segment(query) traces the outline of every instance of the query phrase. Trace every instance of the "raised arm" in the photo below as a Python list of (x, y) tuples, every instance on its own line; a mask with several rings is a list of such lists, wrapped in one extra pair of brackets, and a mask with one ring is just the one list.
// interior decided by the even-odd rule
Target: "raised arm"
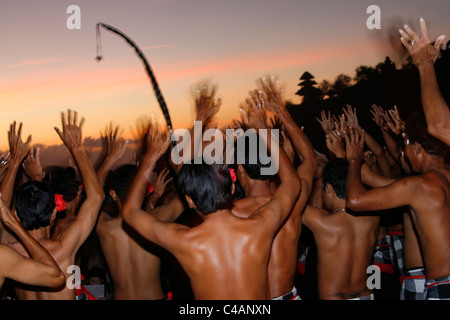
[(107, 176), (109, 172), (117, 161), (122, 157), (126, 150), (125, 143), (127, 142), (122, 139), (119, 135), (119, 131), (120, 127), (117, 125), (113, 130), (112, 123), (106, 128), (104, 136), (106, 143), (106, 155), (101, 165), (97, 170), (97, 175), (100, 185), (104, 186)]
[[(368, 133), (364, 132), (364, 141), (366, 145), (372, 152), (376, 157), (377, 162), (383, 174), (388, 177), (392, 177), (393, 175), (389, 162), (384, 153), (383, 149), (373, 137)], [(360, 136), (364, 128), (361, 127), (357, 118), (356, 109), (348, 105), (347, 109), (343, 109), (345, 115), (347, 119), (347, 127), (351, 127), (359, 131)]]
[(408, 205), (415, 192), (415, 188), (411, 188), (411, 184), (416, 183), (407, 178), (398, 180), (386, 186), (367, 190), (362, 181), (361, 174), (361, 165), (363, 160), (364, 132), (361, 136), (358, 131), (352, 128), (348, 128), (348, 133), (344, 135), (346, 142), (346, 153), (349, 164), (346, 193), (346, 206), (353, 211), (372, 211), (388, 209)]
[(422, 104), (426, 119), (429, 133), (446, 143), (448, 145), (450, 145), (450, 110), (440, 91), (434, 67), (434, 63), (440, 55), (440, 49), (443, 43), (445, 36), (439, 36), (436, 40), (433, 47), (430, 41), (426, 24), (423, 18), (420, 18), (420, 26), (422, 35), (420, 38), (409, 26), (405, 25), (405, 30), (400, 29), (401, 41), (410, 54), (420, 73), (421, 90)]
[[(271, 199), (268, 203), (261, 207), (250, 216), (251, 219), (264, 219), (267, 227), (269, 227), (271, 231), (275, 232), (283, 221), (287, 218), (298, 199), (302, 186), (299, 177), (282, 148), (279, 147), (279, 141), (276, 141), (274, 133), (270, 133), (270, 136), (260, 135), (262, 139), (270, 149), (272, 165), (271, 166), (278, 169), (278, 175), (280, 180), (280, 184), (273, 195)], [(248, 109), (247, 111), (248, 123), (253, 129), (258, 130), (265, 127), (266, 123), (265, 112), (264, 108), (268, 102), (262, 92), (257, 92), (253, 91), (250, 96), (247, 103)]]
[(280, 88), (277, 85), (274, 79), (262, 79), (261, 81), (263, 89), (267, 99), (267, 103), (265, 105), (266, 109), (276, 114), (285, 127), (289, 135), (292, 144), (296, 152), (300, 159), (301, 163), (296, 170), (302, 182), (302, 196), (306, 201), (309, 196), (312, 188), (313, 181), (316, 171), (317, 161), (313, 146), (308, 138), (304, 133), (297, 125), (285, 107), (285, 102), (282, 97)]
[[(276, 232), (276, 231), (284, 220), (288, 217), (297, 201), (302, 189), (302, 183), (297, 173), (290, 162), (282, 148), (278, 148), (278, 152), (272, 152), (271, 155), (272, 160), (278, 168), (278, 175), (281, 182), (272, 197), (270, 201), (253, 213), (250, 217), (256, 219), (260, 218), (264, 219), (271, 231)], [(272, 141), (273, 144), (278, 142)]]
[(23, 162), (22, 166), (26, 175), (28, 176), (30, 180), (35, 181), (42, 181), (43, 179), (43, 172), (40, 160), (40, 151), (39, 147), (35, 148), (31, 148), (29, 154), (25, 160)]
[(16, 123), (15, 121), (10, 125), (10, 129), (8, 133), (8, 138), (10, 149), (10, 153), (11, 157), (6, 174), (0, 186), (0, 192), (2, 195), (2, 199), (8, 207), (10, 207), (13, 195), (14, 184), (18, 170), (23, 160), (27, 155), (31, 147), (31, 134), (28, 138), (26, 143), (23, 143), (21, 136), (22, 130), (22, 123), (20, 123), (16, 133)]
[[(121, 212), (123, 219), (128, 224), (140, 234), (147, 239), (169, 249), (171, 243), (177, 239), (176, 232), (184, 226), (171, 223), (166, 223), (160, 220), (154, 215), (147, 212), (141, 209), (145, 196), (147, 183), (158, 159), (164, 154), (168, 147), (170, 142), (170, 135), (163, 139), (157, 127), (151, 126), (147, 135), (147, 150), (142, 160), (138, 171), (131, 186)], [(154, 210), (161, 210), (159, 207)]]
[(81, 206), (74, 221), (60, 236), (60, 240), (64, 247), (70, 252), (75, 253), (87, 238), (93, 229), (104, 197), (103, 189), (99, 182), (95, 171), (86, 154), (82, 144), (82, 129), (84, 122), (83, 117), (78, 125), (77, 112), (73, 112), (68, 109), (67, 122), (64, 113), (61, 114), (62, 120), (62, 131), (55, 127), (55, 129), (63, 142), (71, 153), (79, 169), (83, 184), (84, 189), (86, 193), (86, 199)]
[(173, 176), (168, 178), (167, 177), (170, 171), (169, 170), (165, 168), (165, 169), (161, 170), (157, 176), (152, 186), (153, 188), (153, 193), (147, 197), (146, 202), (145, 200), (144, 210), (148, 212), (152, 211), (154, 209), (157, 202), (164, 193), (166, 186), (169, 182), (173, 180)]
[(0, 248), (0, 288), (5, 277), (25, 284), (42, 286), (54, 288), (60, 287), (65, 284), (65, 276), (52, 257), (34, 238), (30, 236), (6, 206), (4, 202), (0, 200), (0, 211), (1, 219), (5, 226), (17, 236), (24, 247), (27, 251), (31, 258), (24, 257), (11, 248), (2, 245)]

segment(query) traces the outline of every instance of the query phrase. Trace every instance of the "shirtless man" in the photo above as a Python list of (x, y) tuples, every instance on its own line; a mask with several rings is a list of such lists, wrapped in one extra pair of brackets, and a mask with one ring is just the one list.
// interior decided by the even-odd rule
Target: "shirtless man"
[[(50, 169), (50, 172), (47, 171), (48, 175), (48, 182), (54, 194), (59, 194), (63, 197), (63, 201), (65, 208), (62, 213), (57, 212), (55, 221), (51, 231), (51, 236), (53, 239), (57, 239), (62, 231), (75, 220), (77, 211), (82, 197), (82, 189), (79, 182), (76, 181), (75, 177), (76, 173), (74, 168), (70, 167), (63, 167), (55, 166)], [(31, 181), (43, 181), (44, 175), (40, 160), (40, 148), (31, 148), (29, 154), (23, 162), (22, 165), (24, 172)]]
[(429, 133), (444, 142), (450, 146), (450, 109), (440, 91), (434, 67), (434, 63), (440, 55), (440, 49), (444, 41), (445, 36), (442, 35), (437, 38), (433, 46), (430, 41), (426, 24), (423, 18), (420, 18), (420, 26), (422, 35), (421, 39), (408, 25), (405, 25), (405, 30), (400, 29), (401, 41), (410, 54), (419, 71), (420, 76), (422, 104), (426, 119)]
[[(132, 229), (124, 223), (120, 213), (127, 194), (138, 169), (137, 166), (129, 164), (117, 168), (111, 175), (110, 181), (106, 183), (106, 188), (114, 202), (115, 207), (111, 210), (102, 210), (96, 227), (96, 231), (114, 284), (114, 300), (156, 300), (165, 298), (160, 279), (160, 273), (161, 261), (159, 256), (161, 249), (144, 239)], [(105, 183), (107, 173), (123, 153), (124, 147), (121, 138), (117, 136), (117, 128), (115, 133), (106, 136), (108, 149), (107, 155), (97, 172), (101, 184)], [(163, 218), (173, 221), (182, 213), (184, 207), (179, 198), (175, 196), (176, 200), (172, 201), (166, 206), (166, 210), (161, 212), (167, 215)]]
[[(19, 188), (15, 202), (17, 215), (22, 225), (29, 231), (30, 235), (40, 243), (50, 254), (63, 272), (67, 272), (70, 265), (74, 265), (75, 254), (90, 234), (95, 224), (104, 195), (94, 170), (82, 146), (82, 127), (84, 119), (77, 125), (77, 112), (68, 111), (67, 123), (63, 112), (62, 115), (62, 130), (55, 128), (61, 139), (71, 152), (79, 168), (86, 193), (86, 199), (81, 206), (75, 221), (63, 231), (57, 239), (50, 239), (50, 229), (55, 217), (56, 211), (53, 194), (44, 183), (36, 181), (27, 182)], [(70, 289), (66, 286), (57, 291), (43, 290), (39, 287), (28, 287), (15, 288), (18, 298), (22, 300), (71, 300), (75, 299), (75, 289)], [(24, 256), (28, 256), (27, 252), (19, 241), (7, 243)], [(36, 201), (40, 210), (35, 210), (27, 203)], [(73, 274), (67, 273), (68, 277)]]
[(23, 256), (13, 249), (0, 243), (0, 289), (6, 278), (25, 284), (53, 288), (57, 289), (63, 287), (66, 279), (64, 274), (60, 269), (49, 253), (32, 237), (27, 232), (17, 220), (6, 206), (0, 199), (0, 216), (3, 224), (19, 238), (21, 243), (31, 258)]
[[(300, 158), (301, 163), (296, 170), (301, 182), (301, 191), (300, 195), (287, 219), (283, 222), (276, 234), (272, 246), (269, 262), (269, 298), (277, 300), (299, 300), (300, 298), (294, 285), (294, 280), (297, 262), (298, 244), (301, 231), (301, 216), (310, 195), (316, 168), (316, 159), (313, 147), (306, 136), (295, 123), (286, 109), (278, 88), (273, 80), (262, 79), (261, 84), (267, 100), (261, 95), (258, 102), (262, 103), (268, 110), (275, 113), (284, 125), (294, 148)], [(238, 165), (237, 176), (245, 191), (246, 197), (235, 202), (232, 212), (239, 216), (250, 215), (257, 209), (269, 201), (272, 195), (270, 191), (269, 179), (258, 174), (259, 169), (252, 169), (252, 164)], [(256, 115), (257, 121), (253, 126), (263, 129), (265, 125), (263, 115), (258, 122), (258, 114), (264, 112), (249, 100), (252, 114)], [(246, 172), (252, 172), (250, 177)], [(252, 121), (253, 116), (248, 120)]]
[(175, 256), (189, 276), (195, 298), (199, 300), (211, 299), (215, 300), (268, 299), (268, 277), (267, 266), (274, 236), (279, 227), (290, 212), (299, 194), (300, 182), (296, 173), (283, 151), (272, 155), (272, 160), (277, 167), (281, 183), (269, 202), (257, 210), (247, 219), (238, 218), (231, 213), (233, 202), (232, 194), (234, 187), (227, 165), (184, 164), (178, 174), (178, 184), (190, 207), (195, 209), (204, 219), (202, 223), (192, 228), (174, 223), (163, 222), (140, 209), (145, 193), (145, 185), (157, 159), (164, 153), (170, 142), (170, 137), (161, 143), (157, 132), (149, 132), (146, 153), (122, 210), (124, 220), (143, 236), (167, 249)]
[(373, 295), (367, 285), (367, 269), (372, 260), (373, 252), (378, 233), (379, 217), (369, 216), (358, 217), (348, 213), (346, 208), (345, 193), (348, 164), (345, 159), (337, 158), (328, 162), (323, 171), (322, 191), (324, 204), (328, 211), (308, 205), (302, 218), (303, 222), (313, 233), (317, 246), (317, 266), (319, 298), (325, 300), (346, 300), (350, 299), (361, 300), (373, 300)]
[(418, 116), (406, 122), (407, 137), (405, 139), (405, 154), (411, 165), (412, 169), (421, 174), (402, 178), (386, 186), (367, 190), (361, 180), (361, 150), (356, 147), (359, 143), (359, 134), (351, 132), (349, 140), (351, 147), (348, 157), (350, 165), (348, 174), (347, 197), (347, 206), (354, 211), (371, 211), (388, 209), (403, 206), (411, 206), (411, 218), (417, 232), (425, 266), (426, 279), (427, 299), (449, 299), (450, 295), (442, 294), (449, 291), (446, 287), (450, 286), (450, 173), (444, 161), (445, 151), (445, 146), (442, 142), (428, 134), (425, 123), (421, 124)]

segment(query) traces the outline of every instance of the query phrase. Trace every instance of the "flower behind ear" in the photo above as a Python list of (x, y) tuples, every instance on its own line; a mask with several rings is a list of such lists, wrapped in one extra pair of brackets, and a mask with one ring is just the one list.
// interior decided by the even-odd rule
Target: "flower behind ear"
[(54, 198), (57, 211), (60, 212), (65, 210), (66, 208), (66, 203), (63, 197), (63, 195), (59, 194), (54, 194)]
[(235, 169), (229, 168), (229, 170), (232, 182), (236, 182), (236, 178)]

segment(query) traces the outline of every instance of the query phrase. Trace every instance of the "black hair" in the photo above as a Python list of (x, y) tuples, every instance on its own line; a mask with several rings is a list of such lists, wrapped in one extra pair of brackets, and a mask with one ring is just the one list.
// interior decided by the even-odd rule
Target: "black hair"
[(138, 170), (138, 166), (130, 164), (126, 164), (119, 167), (109, 174), (104, 187), (105, 191), (104, 210), (105, 212), (114, 217), (118, 215), (117, 207), (113, 204), (113, 200), (108, 190), (114, 190), (118, 197), (122, 203), (124, 202)]
[(76, 170), (72, 167), (63, 167), (55, 166), (50, 168), (50, 181), (49, 181), (52, 191), (56, 194), (61, 194), (66, 202), (71, 201), (76, 198), (81, 182), (76, 180)]
[(104, 269), (100, 267), (94, 266), (87, 271), (87, 274), (86, 279), (88, 279), (88, 280), (93, 277), (97, 277), (100, 279), (102, 283), (104, 282), (106, 277), (106, 273)]
[[(236, 156), (236, 163), (242, 164), (247, 174), (251, 179), (264, 181), (273, 176), (261, 174), (261, 168), (270, 168), (271, 165), (270, 152), (267, 147), (267, 145), (262, 139), (257, 132), (252, 129), (247, 131), (244, 135), (238, 138), (235, 144)], [(266, 158), (268, 163), (263, 163), (267, 161), (262, 161), (262, 157)]]
[(322, 187), (324, 191), (327, 184), (329, 184), (333, 187), (337, 197), (340, 199), (346, 199), (346, 187), (348, 168), (348, 161), (342, 158), (337, 158), (329, 161), (325, 166), (323, 170), (322, 183)]
[(422, 147), (425, 152), (430, 155), (433, 155), (445, 158), (449, 151), (449, 147), (445, 143), (433, 136), (428, 133), (427, 126), (423, 112), (419, 111), (416, 111), (408, 117), (405, 125), (406, 131), (407, 136), (411, 143), (418, 142)]
[(186, 163), (181, 167), (177, 177), (177, 183), (181, 194), (189, 196), (194, 202), (198, 210), (205, 214), (213, 213), (219, 210), (228, 209), (232, 209), (234, 197), (231, 192), (232, 182), (228, 166), (225, 164), (207, 164), (202, 159), (193, 160), (190, 164)]
[(48, 185), (42, 182), (36, 181), (29, 181), (20, 186), (16, 194), (15, 207), (22, 226), (27, 230), (33, 230), (48, 226), (50, 225), (50, 221), (54, 208), (55, 208), (54, 195), (52, 191)]

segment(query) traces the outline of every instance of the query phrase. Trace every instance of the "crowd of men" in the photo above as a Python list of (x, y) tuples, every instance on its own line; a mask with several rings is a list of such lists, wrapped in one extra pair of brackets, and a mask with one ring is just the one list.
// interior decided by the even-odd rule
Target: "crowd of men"
[[(450, 145), (450, 110), (440, 92), (434, 68), (444, 38), (440, 37), (431, 44), (424, 20), (420, 19), (421, 37), (408, 27), (400, 31), (401, 41), (409, 52), (420, 74), (423, 111), (403, 119), (396, 108), (388, 110), (376, 105), (372, 106), (373, 118), (380, 130), (384, 143), (380, 143), (360, 126), (356, 108), (347, 105), (340, 116), (322, 112), (319, 122), (324, 132), (328, 155), (318, 152), (287, 110), (279, 83), (273, 78), (262, 78), (240, 108), (241, 118), (221, 128), (213, 122), (221, 104), (215, 88), (201, 87), (195, 100), (197, 119), (205, 129), (214, 128), (221, 132), (231, 129), (256, 133), (256, 143), (246, 134), (234, 136), (231, 144), (245, 146), (226, 156), (227, 161), (211, 161), (204, 152), (217, 142), (213, 139), (197, 148), (194, 139), (189, 139), (191, 156), (180, 163), (173, 159), (178, 150), (172, 133), (154, 123), (149, 126), (144, 138), (142, 158), (124, 165), (116, 165), (128, 148), (117, 127), (105, 131), (106, 155), (99, 168), (94, 168), (83, 147), (82, 131), (85, 120), (72, 110), (62, 114), (61, 128), (54, 128), (75, 161), (76, 168), (50, 168), (44, 176), (38, 149), (32, 147), (30, 138), (23, 142), (21, 124), (12, 123), (8, 133), (10, 152), (1, 158), (0, 211), (1, 216), (0, 277), (4, 297), (25, 300), (64, 300), (87, 299), (144, 300), (175, 299), (220, 300), (298, 300), (308, 297), (307, 289), (316, 290), (318, 300), (347, 300), (400, 299), (405, 300), (450, 299), (450, 171), (445, 159)], [(373, 270), (382, 276), (381, 288), (370, 284), (368, 270)], [(314, 289), (302, 285), (304, 278), (311, 274), (311, 264), (316, 278)], [(71, 286), (74, 267), (82, 265), (83, 279)], [(263, 169), (273, 165), (277, 168), (276, 174), (266, 174)], [(261, 154), (270, 150), (270, 163), (262, 161)], [(228, 150), (215, 150), (214, 158)], [(306, 241), (305, 233), (310, 233), (313, 241)], [(25, 179), (18, 179), (18, 172), (25, 173)], [(186, 131), (192, 138), (193, 127)]]

